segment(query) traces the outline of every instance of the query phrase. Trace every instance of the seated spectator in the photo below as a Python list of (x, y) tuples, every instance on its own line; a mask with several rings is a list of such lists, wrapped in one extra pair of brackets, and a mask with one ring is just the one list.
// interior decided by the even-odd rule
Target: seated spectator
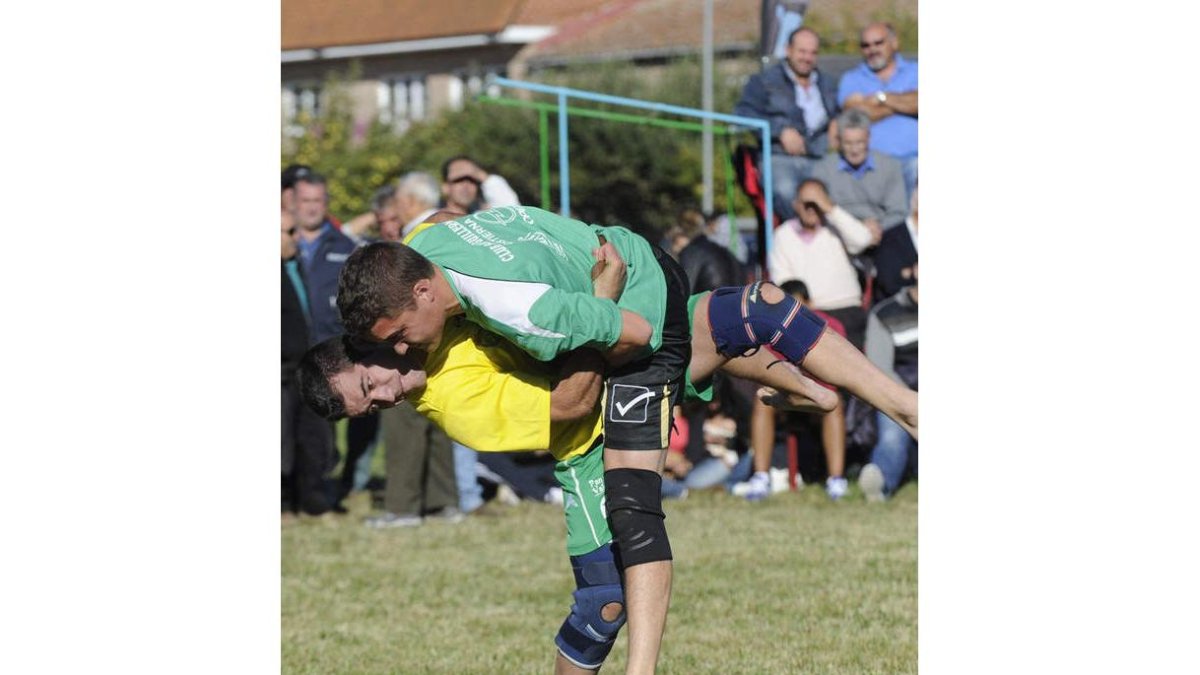
[(899, 40), (892, 25), (884, 23), (871, 23), (860, 32), (860, 45), (864, 59), (860, 65), (843, 74), (838, 87), (838, 104), (846, 108), (856, 108), (865, 112), (872, 122), (870, 149), (897, 159), (901, 164), (907, 194), (911, 196), (917, 181), (918, 135), (918, 63), (908, 61), (899, 54)]
[(865, 223), (872, 223), (884, 230), (903, 224), (907, 215), (907, 201), (901, 167), (898, 161), (886, 155), (868, 150), (870, 139), (870, 118), (859, 109), (846, 109), (837, 119), (838, 153), (825, 157), (814, 168), (813, 175), (827, 186), (831, 198), (844, 209)]
[[(729, 250), (740, 265), (745, 266), (750, 262), (750, 252), (745, 240), (736, 229), (736, 223), (730, 219), (728, 214), (716, 212), (708, 216), (706, 226), (706, 232), (709, 239), (715, 243)], [(743, 284), (749, 281), (743, 277), (738, 283)]]
[(875, 254), (876, 298), (882, 300), (889, 298), (905, 287), (916, 283), (915, 270), (918, 259), (918, 193), (915, 187), (910, 202), (911, 212), (903, 227), (895, 227), (885, 233)]
[[(751, 501), (766, 498), (770, 493), (770, 483), (769, 470), (775, 442), (778, 411), (765, 404), (762, 400), (755, 399), (752, 420), (751, 443), (754, 455), (753, 464), (754, 472), (744, 496)], [(821, 443), (826, 462), (827, 477), (825, 483), (826, 492), (829, 498), (836, 501), (845, 495), (849, 484), (844, 476), (846, 449), (846, 422), (843, 404), (839, 404), (831, 411), (821, 414)], [(791, 280), (781, 284), (781, 288), (805, 305), (809, 305), (810, 299), (805, 282), (798, 280)], [(813, 310), (827, 321), (830, 329), (844, 336), (846, 331), (837, 319), (818, 310)], [(831, 390), (835, 388), (821, 382)]]
[[(903, 289), (874, 307), (869, 315), (866, 342), (866, 354), (875, 365), (896, 380), (917, 391), (918, 384), (918, 302), (917, 265), (913, 265), (913, 284)], [(917, 442), (885, 415), (877, 412), (878, 440), (871, 453), (870, 463), (864, 466), (857, 482), (868, 501), (882, 501), (893, 495), (907, 475), (917, 476)]]
[(516, 206), (520, 204), (519, 198), (505, 179), (498, 175), (487, 172), (471, 158), (466, 156), (455, 156), (443, 163), (442, 170), (443, 183), (441, 189), (446, 207), (450, 210), (466, 213), (473, 213), (478, 210), (503, 206)]
[(784, 59), (749, 79), (734, 110), (736, 115), (761, 119), (769, 123), (772, 142), (771, 164), (775, 211), (782, 221), (796, 216), (790, 202), (802, 180), (810, 177), (814, 164), (827, 153), (830, 124), (839, 111), (833, 79), (822, 74), (816, 66), (820, 40), (816, 32), (809, 28), (799, 28), (791, 33)]
[(793, 202), (799, 217), (785, 222), (776, 230), (774, 247), (768, 260), (769, 276), (778, 283), (794, 279), (803, 279), (811, 296), (811, 307), (836, 318), (844, 325), (847, 339), (858, 348), (862, 349), (866, 315), (863, 309), (863, 290), (849, 255), (860, 253), (879, 241), (880, 233), (873, 225), (864, 224), (831, 200), (826, 188), (819, 180), (809, 179), (801, 183)]

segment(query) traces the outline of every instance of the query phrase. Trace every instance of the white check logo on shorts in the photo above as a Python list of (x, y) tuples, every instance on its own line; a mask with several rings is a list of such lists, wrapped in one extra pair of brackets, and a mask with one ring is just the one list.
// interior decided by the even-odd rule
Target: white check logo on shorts
[[(654, 396), (654, 391), (644, 386), (615, 384), (612, 391), (613, 403), (609, 419), (613, 422), (640, 423), (647, 421), (648, 406), (650, 401)], [(640, 403), (639, 410), (631, 412)]]

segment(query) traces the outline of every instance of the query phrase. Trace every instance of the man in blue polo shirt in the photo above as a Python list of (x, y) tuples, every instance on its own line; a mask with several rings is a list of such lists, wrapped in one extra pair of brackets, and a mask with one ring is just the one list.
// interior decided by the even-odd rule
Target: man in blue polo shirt
[(911, 194), (917, 178), (918, 136), (918, 64), (914, 61), (908, 61), (898, 52), (899, 42), (893, 27), (886, 23), (872, 23), (863, 29), (860, 35), (860, 45), (864, 59), (863, 63), (842, 75), (838, 91), (838, 103), (842, 108), (852, 107), (861, 109), (869, 115), (873, 123), (870, 132), (870, 150), (886, 154), (899, 160), (902, 165), (907, 196)]

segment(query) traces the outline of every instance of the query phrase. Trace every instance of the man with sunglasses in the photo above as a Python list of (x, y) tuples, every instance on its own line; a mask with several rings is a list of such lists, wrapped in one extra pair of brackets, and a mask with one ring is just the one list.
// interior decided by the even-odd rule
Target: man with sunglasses
[(768, 259), (770, 278), (778, 284), (795, 279), (803, 281), (808, 289), (811, 308), (824, 312), (840, 321), (846, 330), (846, 337), (857, 349), (862, 349), (867, 315), (862, 307), (863, 290), (850, 257), (863, 252), (880, 241), (882, 230), (872, 222), (864, 222), (833, 201), (825, 184), (815, 178), (801, 182), (793, 202), (798, 218), (786, 221), (776, 229), (774, 247)]
[(448, 159), (442, 166), (442, 182), (441, 190), (447, 209), (468, 214), (484, 209), (502, 206), (519, 206), (519, 198), (503, 177), (487, 172), (468, 156), (460, 155)]
[(902, 164), (907, 195), (911, 196), (917, 177), (918, 135), (918, 64), (914, 61), (908, 61), (898, 52), (899, 42), (893, 27), (886, 23), (872, 23), (865, 27), (860, 34), (860, 46), (863, 56), (863, 63), (844, 74), (839, 82), (838, 101), (842, 107), (859, 108), (868, 114), (872, 122), (870, 133), (870, 149), (896, 158)]
[(281, 515), (284, 523), (295, 519), (298, 515), (321, 516), (332, 509), (324, 491), (323, 478), (327, 465), (333, 454), (333, 440), (330, 425), (302, 402), (297, 372), (302, 359), (310, 345), (311, 310), (302, 270), (297, 261), (297, 246), (298, 227), (290, 210), (281, 210), (281, 351), (282, 391), (281, 406), (282, 420), (281, 443)]

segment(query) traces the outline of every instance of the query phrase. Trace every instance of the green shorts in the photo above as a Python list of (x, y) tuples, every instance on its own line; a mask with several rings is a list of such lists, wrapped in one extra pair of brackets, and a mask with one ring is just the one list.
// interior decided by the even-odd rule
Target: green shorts
[(564, 511), (567, 529), (567, 554), (574, 556), (586, 554), (608, 543), (612, 538), (607, 521), (605, 507), (605, 489), (603, 455), (604, 446), (599, 443), (587, 452), (556, 464), (555, 475), (563, 491)]

